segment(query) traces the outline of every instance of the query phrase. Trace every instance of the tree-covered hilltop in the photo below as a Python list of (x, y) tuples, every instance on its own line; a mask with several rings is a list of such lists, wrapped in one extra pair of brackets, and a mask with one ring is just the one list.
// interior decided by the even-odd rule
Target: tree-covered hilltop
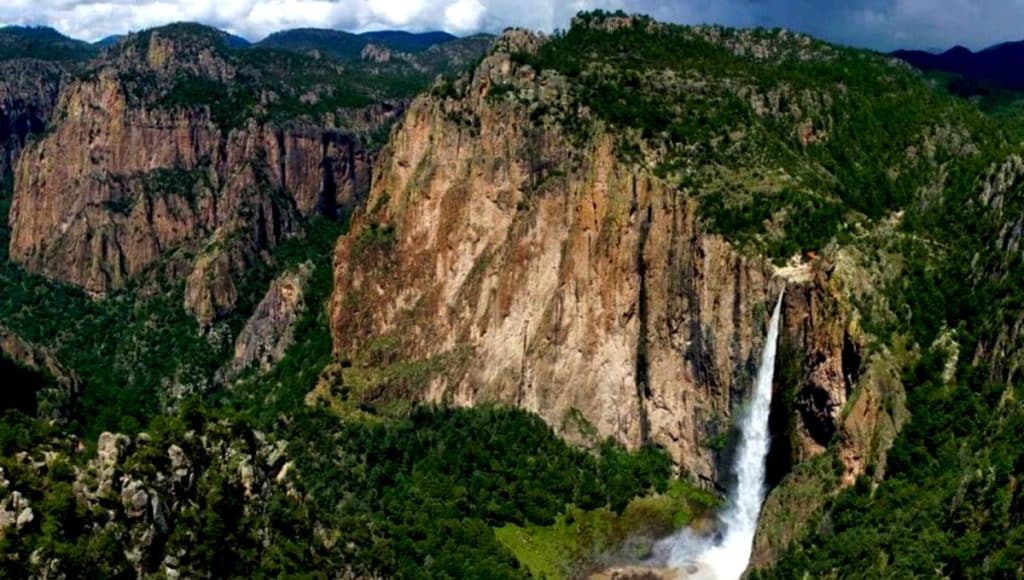
[(379, 31), (356, 34), (342, 31), (318, 29), (295, 29), (274, 33), (254, 45), (256, 49), (274, 49), (310, 57), (325, 65), (332, 63), (341, 64), (352, 77), (360, 80), (369, 86), (396, 96), (411, 97), (427, 88), (439, 74), (457, 74), (472, 66), (487, 52), (494, 39), (491, 35), (482, 34), (461, 38), (442, 32), (411, 33), (399, 31)]
[(536, 107), (534, 116), (584, 128), (588, 125), (575, 120), (595, 116), (622, 133), (621, 152), (677, 184), (683, 192), (698, 197), (708, 227), (754, 252), (785, 259), (802, 249), (823, 248), (834, 236), (846, 241), (861, 227), (912, 204), (919, 192), (935, 183), (941, 168), (999, 143), (999, 128), (974, 107), (936, 91), (909, 67), (871, 52), (833, 46), (784, 30), (737, 30), (714, 26), (685, 27), (661, 23), (645, 17), (596, 12), (579, 15), (570, 30), (558, 32), (534, 54), (520, 53), (516, 58), (540, 72), (554, 71), (570, 79), (576, 108), (551, 111)]
[[(0, 30), (0, 60), (24, 58), (75, 62), (85, 68), (79, 74), (89, 78), (112, 66), (118, 70), (125, 91), (138, 100), (166, 108), (209, 106), (215, 123), (227, 129), (235, 128), (250, 118), (280, 122), (302, 118), (320, 123), (332, 120), (343, 126), (347, 111), (364, 108), (385, 100), (406, 100), (426, 88), (437, 74), (463, 71), (487, 51), (492, 39), (484, 36), (463, 39), (430, 33), (409, 36), (384, 32), (356, 35), (339, 31), (285, 31), (253, 45), (218, 29), (195, 23), (180, 22), (132, 33), (106, 42), (102, 51), (93, 45), (68, 38), (49, 28), (6, 27)], [(364, 58), (361, 51), (369, 44), (380, 41), (387, 59)], [(147, 60), (154, 36), (174, 53), (154, 55), (154, 61)], [(200, 55), (211, 58), (203, 67), (195, 64)], [(339, 39), (352, 37), (350, 52)], [(339, 46), (336, 51), (325, 50), (325, 46)]]
[(306, 55), (275, 49), (234, 45), (223, 31), (193, 23), (177, 23), (129, 35), (107, 50), (84, 74), (86, 78), (95, 77), (105, 70), (113, 70), (133, 102), (142, 106), (170, 109), (209, 107), (212, 122), (226, 130), (238, 128), (251, 119), (280, 122), (303, 119), (320, 124), (337, 119), (342, 126), (347, 111), (365, 108), (385, 100), (408, 97), (409, 91), (401, 74), (371, 80), (347, 70), (339, 64), (321, 61)]
[(338, 30), (309, 28), (300, 28), (275, 32), (256, 44), (269, 48), (277, 48), (295, 52), (314, 53), (344, 61), (356, 61), (362, 59), (362, 52), (369, 44), (375, 44), (392, 50), (411, 53), (424, 51), (432, 47), (456, 41), (458, 37), (442, 32), (412, 33), (401, 31), (380, 31), (357, 34)]
[(0, 61), (16, 59), (33, 59), (49, 61), (85, 61), (96, 56), (100, 50), (88, 43), (70, 38), (51, 28), (43, 27), (7, 26), (0, 28)]

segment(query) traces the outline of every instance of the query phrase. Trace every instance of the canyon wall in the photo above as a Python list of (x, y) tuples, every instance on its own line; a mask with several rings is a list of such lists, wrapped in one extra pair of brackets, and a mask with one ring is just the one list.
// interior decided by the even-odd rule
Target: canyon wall
[[(232, 308), (237, 298), (235, 279), (251, 264), (268, 258), (267, 252), (286, 237), (302, 233), (304, 220), (318, 214), (335, 219), (369, 188), (370, 157), (357, 139), (349, 134), (303, 122), (273, 123), (250, 119), (233, 128), (215, 123), (209, 106), (168, 106), (160, 95), (170, 83), (196, 77), (195, 83), (220, 82), (236, 74), (231, 62), (219, 58), (216, 51), (192, 41), (153, 33), (141, 48), (129, 43), (68, 85), (61, 94), (52, 129), (25, 149), (16, 170), (14, 199), (9, 218), (11, 259), (33, 272), (80, 287), (97, 296), (125, 287), (143, 272), (171, 280), (187, 279), (186, 306), (205, 325)], [(389, 118), (400, 111), (392, 107), (380, 115)]]
[[(723, 237), (702, 232), (695, 200), (618, 155), (615, 138), (598, 122), (590, 122), (582, 138), (559, 123), (531, 117), (531, 109), (560, 106), (569, 100), (566, 79), (515, 65), (510, 53), (535, 47), (539, 39), (510, 32), (470, 78), (454, 88), (462, 98), (435, 93), (414, 102), (379, 162), (369, 200), (337, 247), (331, 318), (337, 356), (355, 360), (385, 339), (397, 346), (392, 360), (448, 360), (420, 391), (402, 395), (459, 405), (508, 404), (536, 412), (565, 437), (585, 444), (609, 436), (633, 448), (649, 441), (663, 446), (684, 469), (712, 483), (722, 482), (726, 463), (713, 442), (730, 434), (729, 415), (747, 398), (766, 329), (768, 308), (788, 278), (783, 343), (796, 352), (801, 375), (798, 433), (808, 442), (794, 453), (819, 453), (830, 438), (848, 390), (841, 367), (844, 330), (842, 312), (828, 310), (832, 300), (826, 265), (819, 261), (780, 271), (764, 259), (742, 257)], [(538, 107), (494, 97), (495, 87), (512, 86)]]

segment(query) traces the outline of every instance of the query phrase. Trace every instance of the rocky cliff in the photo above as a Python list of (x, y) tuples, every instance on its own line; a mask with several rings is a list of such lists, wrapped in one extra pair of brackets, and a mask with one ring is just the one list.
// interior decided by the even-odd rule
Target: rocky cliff
[[(31, 271), (81, 287), (97, 296), (119, 289), (144, 272), (172, 280), (187, 279), (186, 306), (205, 325), (232, 308), (237, 298), (235, 279), (252, 263), (268, 259), (266, 252), (286, 237), (302, 233), (304, 220), (320, 214), (333, 219), (349, 208), (368, 189), (370, 158), (357, 137), (307, 121), (275, 122), (257, 109), (230, 111), (239, 115), (232, 120), (217, 108), (233, 97), (216, 92), (230, 82), (246, 88), (242, 75), (254, 73), (208, 38), (210, 31), (158, 30), (127, 40), (63, 90), (56, 112), (59, 121), (47, 135), (25, 151), (16, 173), (14, 199), (10, 215), (10, 258)], [(377, 122), (384, 123), (401, 109), (382, 110)], [(179, 99), (175, 93), (197, 92), (189, 99)], [(276, 98), (265, 90), (264, 99)]]
[(19, 155), (31, 136), (41, 134), (45, 129), (58, 101), (60, 89), (67, 79), (67, 72), (59, 64), (29, 59), (19, 59), (0, 62), (0, 181), (11, 178)]
[[(335, 290), (331, 307), (336, 355), (359, 362), (369, 350), (383, 364), (404, 360), (447, 362), (418, 385), (386, 380), (377, 388), (427, 401), (466, 405), (495, 402), (535, 411), (564, 436), (585, 443), (594, 436), (611, 437), (633, 447), (649, 441), (664, 446), (683, 468), (711, 482), (722, 482), (724, 463), (713, 442), (729, 435), (729, 416), (744, 400), (755, 371), (767, 321), (766, 308), (785, 285), (786, 346), (794, 351), (802, 380), (796, 407), (807, 456), (821, 451), (831, 438), (849, 389), (843, 370), (844, 314), (833, 296), (825, 263), (818, 261), (779, 271), (766, 259), (741, 255), (726, 239), (703, 228), (696, 198), (624, 156), (619, 141), (606, 124), (587, 118), (565, 76), (519, 64), (512, 55), (537, 50), (543, 39), (511, 31), (472, 76), (415, 101), (377, 166), (372, 191), (350, 234), (339, 243), (335, 259)], [(566, 124), (551, 120), (563, 110), (586, 124), (581, 136)]]
[[(1016, 107), (996, 114), (942, 94), (908, 67), (879, 56), (782, 31), (674, 26), (639, 16), (594, 12), (549, 38), (510, 30), (470, 75), (439, 78), (389, 134), (407, 103), (378, 99), (398, 52), (350, 67), (320, 56), (226, 48), (218, 32), (188, 24), (129, 36), (54, 97), (52, 132), (13, 141), (20, 151), (11, 250), (27, 268), (111, 297), (97, 301), (3, 261), (0, 319), (21, 336), (0, 330), (0, 370), (22, 387), (4, 391), (0, 454), (0, 552), (11, 576), (180, 577), (278, 575), (501, 577), (534, 570), (536, 553), (559, 552), (540, 572), (583, 574), (592, 561), (617, 565), (649, 548), (624, 522), (650, 519), (661, 533), (711, 505), (713, 495), (668, 478), (674, 465), (658, 448), (626, 453), (606, 440), (663, 447), (684, 479), (711, 489), (728, 486), (737, 415), (747, 400), (773, 300), (785, 288), (764, 505), (751, 561), (763, 578), (838, 577), (852, 569), (871, 577), (1020, 577), (1023, 433), (1024, 161)], [(199, 337), (181, 298), (205, 325), (238, 303), (236, 311)], [(567, 551), (559, 540), (588, 528), (602, 530)], [(390, 140), (374, 162), (361, 145)], [(623, 546), (597, 560), (586, 555), (618, 540)], [(328, 220), (355, 204), (352, 226)], [(51, 410), (78, 403), (69, 418)]]

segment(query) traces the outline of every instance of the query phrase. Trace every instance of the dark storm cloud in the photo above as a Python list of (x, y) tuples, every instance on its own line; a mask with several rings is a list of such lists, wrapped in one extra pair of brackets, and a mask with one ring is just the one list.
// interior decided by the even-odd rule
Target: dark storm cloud
[(943, 47), (958, 43), (977, 48), (1001, 41), (1024, 37), (1024, 0), (856, 0), (844, 3), (808, 0), (353, 0), (1, 0), (0, 23), (47, 24), (74, 36), (90, 39), (178, 20), (197, 20), (255, 39), (280, 28), (314, 26), (359, 30), (378, 28), (443, 29), (462, 34), (482, 30), (496, 32), (509, 25), (548, 30), (567, 26), (572, 15), (580, 10), (599, 8), (648, 13), (659, 19), (684, 23), (720, 23), (735, 26), (780, 26), (805, 32), (836, 42), (888, 50), (897, 47)]
[(753, 16), (756, 24), (785, 27), (806, 32), (832, 41), (887, 50), (902, 47), (947, 47), (957, 43), (979, 49), (1002, 41), (1024, 38), (1024, 0), (859, 0), (851, 2), (816, 2), (812, 0), (748, 0), (741, 2), (731, 2), (731, 9)]

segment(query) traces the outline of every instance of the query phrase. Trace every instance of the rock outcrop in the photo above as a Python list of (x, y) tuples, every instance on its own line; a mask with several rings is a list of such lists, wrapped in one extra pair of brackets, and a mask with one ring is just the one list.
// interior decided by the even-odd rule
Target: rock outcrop
[[(980, 180), (977, 203), (990, 214), (993, 224), (991, 233), (992, 245), (990, 252), (976, 258), (974, 263), (975, 275), (978, 279), (999, 278), (1010, 284), (1014, 272), (1019, 272), (1024, 258), (1024, 159), (1018, 155), (1012, 155), (1001, 163), (990, 168)], [(1010, 384), (1020, 381), (1024, 370), (1024, 313), (1017, 313), (1007, 309), (992, 341), (980, 344), (973, 356), (975, 361), (990, 360), (993, 379)], [(1001, 261), (992, 264), (999, 256), (1004, 256)]]
[[(682, 467), (712, 483), (722, 481), (723, 458), (710, 449), (710, 441), (729, 432), (729, 414), (745, 398), (755, 372), (767, 322), (767, 307), (786, 281), (766, 260), (741, 256), (723, 237), (702, 231), (696, 200), (617, 154), (615, 139), (600, 122), (588, 121), (584, 143), (565, 126), (535, 112), (574, 106), (566, 78), (515, 64), (512, 53), (535, 51), (544, 39), (511, 30), (470, 78), (453, 87), (460, 99), (436, 94), (416, 100), (381, 158), (367, 204), (337, 248), (331, 313), (336, 354), (351, 359), (386, 336), (397, 345), (396, 360), (427, 360), (459, 354), (414, 397), (465, 406), (494, 401), (535, 411), (567, 438), (581, 440), (588, 430), (634, 447), (650, 441), (664, 446)], [(797, 352), (806, 379), (801, 396), (802, 431), (810, 439), (827, 442), (848, 391), (840, 368), (843, 343), (840, 313), (829, 310), (828, 273), (816, 263), (786, 296), (786, 343)], [(499, 98), (498, 89), (517, 91), (517, 99)]]
[(312, 273), (312, 264), (304, 263), (294, 270), (286, 272), (272, 282), (269, 289), (240, 333), (236, 341), (234, 356), (227, 371), (228, 375), (235, 375), (248, 368), (255, 367), (261, 372), (267, 372), (281, 359), (294, 340), (294, 325), (305, 309), (304, 298), (305, 288)]
[[(34, 520), (35, 516), (28, 499), (23, 496), (20, 492), (14, 491), (0, 500), (0, 540), (9, 534), (8, 530), (12, 530), (16, 531), (24, 528)], [(1, 469), (0, 471), (0, 478), (4, 477)], [(7, 483), (5, 479), (3, 483)], [(6, 488), (6, 485), (1, 486)]]
[(386, 63), (392, 60), (392, 51), (386, 47), (373, 44), (368, 44), (361, 50), (361, 58), (364, 60), (379, 63)]
[[(103, 536), (106, 548), (124, 557), (105, 571), (110, 574), (146, 577), (157, 575), (173, 578), (210, 575), (211, 565), (195, 547), (197, 518), (260, 522), (271, 508), (271, 496), (300, 504), (302, 496), (288, 458), (286, 442), (223, 420), (202, 425), (200, 429), (153, 435), (142, 432), (132, 437), (106, 432), (98, 437), (95, 455), (85, 460), (86, 446), (75, 437), (51, 440), (29, 452), (18, 453), (9, 463), (9, 475), (0, 468), (0, 537), (15, 541), (19, 535), (38, 534), (40, 526), (54, 525), (54, 508), (34, 498), (32, 485), (59, 472), (62, 507), (78, 514), (81, 533)], [(8, 563), (32, 578), (77, 571), (72, 557), (41, 551), (30, 555), (13, 548)], [(267, 530), (256, 523), (248, 532), (269, 542)], [(56, 520), (64, 526), (72, 520)]]

